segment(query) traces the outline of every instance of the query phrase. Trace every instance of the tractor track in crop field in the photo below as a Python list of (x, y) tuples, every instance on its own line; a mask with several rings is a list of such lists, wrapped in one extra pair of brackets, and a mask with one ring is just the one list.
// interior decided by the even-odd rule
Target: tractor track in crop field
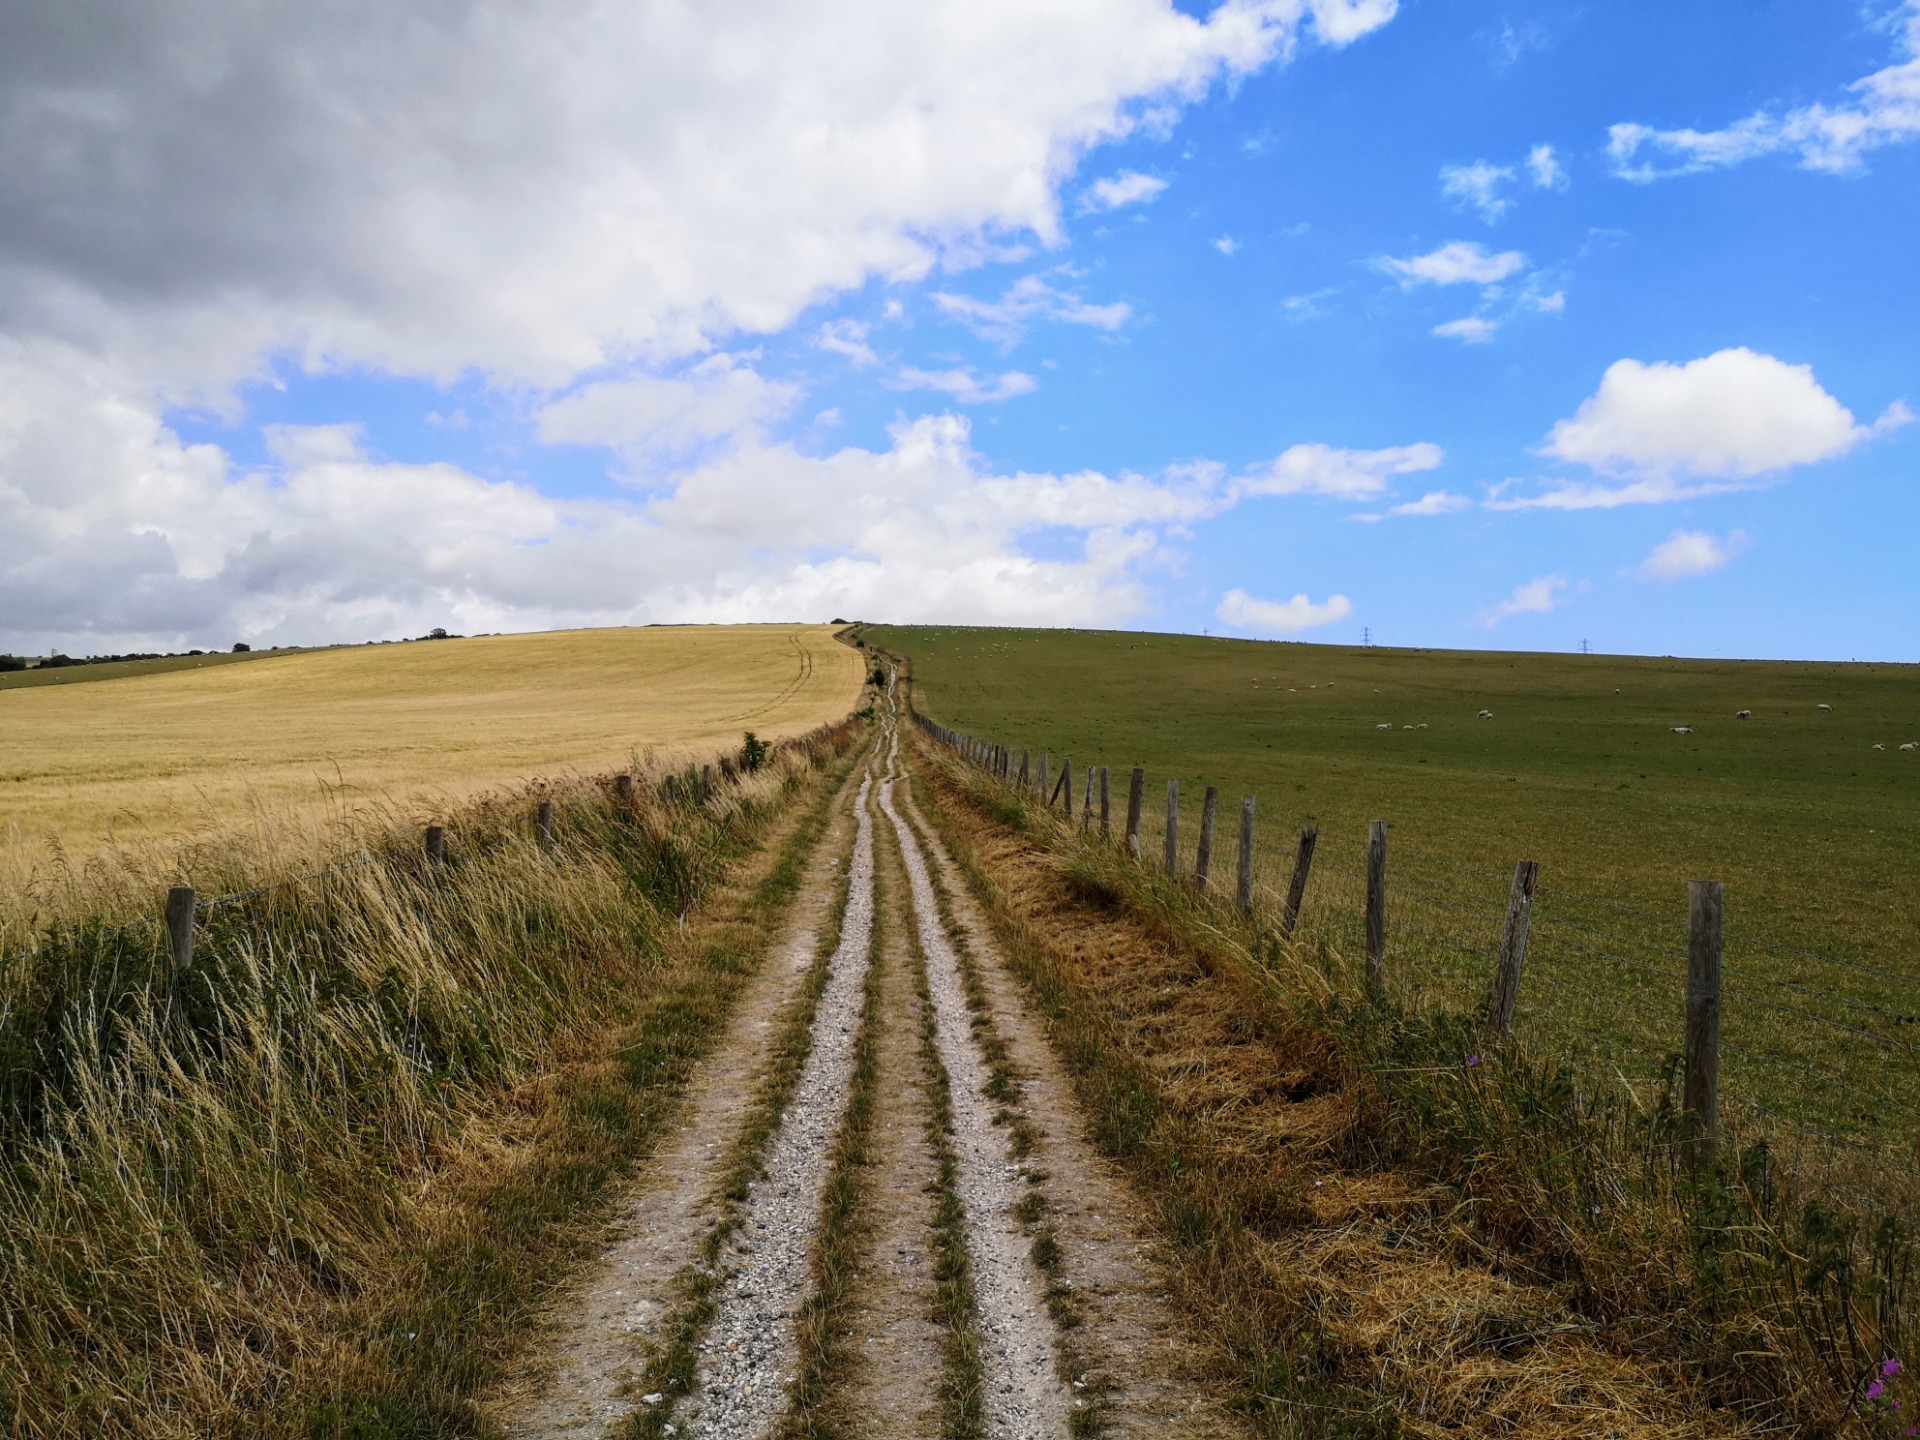
[(491, 1414), (515, 1440), (632, 1440), (645, 1436), (910, 1436), (1042, 1440), (1082, 1435), (1227, 1436), (1244, 1433), (1196, 1384), (1198, 1346), (1165, 1298), (1165, 1262), (1120, 1171), (1100, 1157), (1039, 1019), (1027, 1010), (953, 861), (915, 803), (889, 692), (873, 750), (844, 786), (806, 874), (789, 932), (743, 994), (726, 1039), (692, 1082), (675, 1125), (643, 1167), (594, 1263), (563, 1292), (528, 1364), (500, 1389)]

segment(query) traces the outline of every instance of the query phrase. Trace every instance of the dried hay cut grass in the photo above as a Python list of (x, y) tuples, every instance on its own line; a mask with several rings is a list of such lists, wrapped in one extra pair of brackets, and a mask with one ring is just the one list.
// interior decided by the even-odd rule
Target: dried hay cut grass
[[(1366, 1083), (1326, 1031), (1300, 1022), (1301, 1005), (1323, 1000), (1295, 956), (1284, 954), (1241, 965), (1199, 952), (1170, 924), (1103, 895), (1045, 842), (994, 823), (987, 793), (971, 794), (958, 772), (923, 754), (925, 796), (979, 880), (1012, 954), (1031, 951), (1068, 992), (1072, 1021), (1055, 1023), (1056, 1038), (1074, 1025), (1101, 1033), (1116, 1061), (1089, 1061), (1084, 1041), (1076, 1080), (1091, 1111), (1124, 1082), (1109, 1071), (1123, 1064), (1151, 1087), (1154, 1135), (1178, 1154), (1171, 1183), (1133, 1154), (1144, 1187), (1159, 1185), (1160, 1216), (1174, 1229), (1197, 1207), (1222, 1206), (1251, 1241), (1236, 1253), (1209, 1240), (1188, 1251), (1179, 1294), (1217, 1359), (1220, 1383), (1240, 1388), (1266, 1337), (1315, 1335), (1313, 1361), (1334, 1385), (1334, 1411), (1374, 1407), (1350, 1433), (1339, 1419), (1325, 1433), (1429, 1435), (1494, 1434), (1537, 1440), (1754, 1434), (1734, 1413), (1709, 1410), (1679, 1365), (1666, 1365), (1631, 1324), (1604, 1326), (1577, 1312), (1564, 1288), (1530, 1279), (1526, 1257), (1498, 1255), (1450, 1217), (1459, 1197), (1410, 1173), (1355, 1164), (1356, 1136), (1371, 1120)], [(1305, 1391), (1285, 1407), (1287, 1433), (1323, 1434), (1308, 1417), (1318, 1401)]]

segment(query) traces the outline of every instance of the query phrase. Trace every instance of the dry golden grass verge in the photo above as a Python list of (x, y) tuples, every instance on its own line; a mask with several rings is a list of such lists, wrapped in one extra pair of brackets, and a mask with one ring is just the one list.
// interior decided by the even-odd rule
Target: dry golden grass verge
[(710, 1047), (798, 885), (799, 864), (854, 729), (781, 750), (758, 771), (700, 801), (666, 799), (661, 775), (644, 776), (630, 808), (592, 781), (556, 787), (557, 845), (535, 844), (521, 804), (477, 804), (455, 815), (447, 865), (427, 867), (410, 826), (369, 845), (364, 864), (310, 883), (272, 887), (211, 911), (191, 971), (169, 976), (151, 934), (72, 924), (8, 961), (0, 1010), (0, 1226), (0, 1432), (31, 1437), (454, 1437), (484, 1433), (473, 1398), (520, 1342), (556, 1280), (592, 1244), (604, 1207), (670, 1109), (693, 1064)]
[(1736, 1435), (1784, 1418), (1802, 1393), (1782, 1383), (1780, 1346), (1752, 1358), (1776, 1371), (1745, 1393), (1702, 1355), (1715, 1331), (1691, 1285), (1696, 1260), (1660, 1212), (1611, 1193), (1592, 1202), (1618, 1208), (1605, 1229), (1570, 1223), (1596, 1176), (1547, 1205), (1540, 1198), (1554, 1176), (1548, 1144), (1563, 1141), (1562, 1171), (1580, 1171), (1579, 1125), (1525, 1057), (1470, 1067), (1472, 1027), (1354, 1008), (1337, 959), (1266, 945), (1227, 914), (1127, 862), (1109, 847), (1079, 842), (981, 776), (917, 746), (928, 811), (977, 892), (1009, 960), (1039, 1003), (1104, 1148), (1130, 1167), (1179, 1257), (1175, 1292), (1213, 1348), (1217, 1379), (1263, 1435), (1432, 1436), (1493, 1432), (1526, 1437)]

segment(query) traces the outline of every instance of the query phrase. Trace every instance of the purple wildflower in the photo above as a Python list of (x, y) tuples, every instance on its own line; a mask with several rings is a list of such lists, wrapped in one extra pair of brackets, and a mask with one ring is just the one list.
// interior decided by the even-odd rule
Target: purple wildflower
[(1890, 1358), (1883, 1362), (1881, 1369), (1881, 1374), (1886, 1377), (1896, 1376), (1902, 1369), (1900, 1362), (1896, 1359)]
[(1875, 1379), (1867, 1388), (1865, 1393), (1866, 1399), (1871, 1400), (1877, 1399), (1884, 1391), (1885, 1387), (1883, 1382)]
[(1480, 1057), (1477, 1053), (1469, 1056), (1466, 1062), (1469, 1067), (1477, 1067), (1480, 1063)]

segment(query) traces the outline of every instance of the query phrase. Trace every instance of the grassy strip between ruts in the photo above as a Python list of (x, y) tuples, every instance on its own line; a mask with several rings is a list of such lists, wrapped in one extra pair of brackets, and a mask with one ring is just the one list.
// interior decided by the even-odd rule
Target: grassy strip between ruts
[(746, 1203), (812, 1047), (812, 1024), (819, 1000), (830, 978), (830, 961), (840, 942), (851, 891), (851, 863), (838, 866), (836, 891), (830, 915), (817, 938), (814, 960), (774, 1039), (748, 1118), (732, 1144), (723, 1172), (720, 1212), (704, 1236), (697, 1256), (682, 1268), (675, 1281), (676, 1299), (633, 1387), (636, 1393), (661, 1394), (663, 1402), (636, 1410), (617, 1428), (622, 1440), (654, 1440), (672, 1433), (675, 1409), (698, 1385), (699, 1341), (715, 1313), (726, 1274), (721, 1262), (727, 1243), (746, 1220)]
[[(1108, 1405), (1106, 1371), (1095, 1368), (1074, 1337), (1085, 1321), (1067, 1277), (1046, 1189), (1050, 1174), (1029, 1163), (1023, 1170), (1029, 1186), (1014, 1214), (1031, 1241), (1030, 1256), (1045, 1281), (1044, 1298), (1056, 1327), (1057, 1364), (1062, 1380), (1079, 1387), (1078, 1403), (1069, 1416), (1073, 1435), (1090, 1437), (1106, 1433)], [(918, 807), (909, 799), (903, 811), (927, 869), (942, 925), (956, 956), (970, 1015), (970, 1028), (990, 1071), (986, 1095), (1001, 1107), (993, 1118), (1010, 1129), (1014, 1158), (1026, 1162), (1036, 1150), (1040, 1139), (1025, 1109), (1022, 1081), (1008, 1046), (998, 1028), (968, 931), (957, 915), (939, 863), (924, 832)]]
[[(1482, 1057), (1475, 1017), (1413, 1014), (1343, 999), (1337, 958), (1272, 945), (1258, 928), (1102, 847), (1059, 834), (1050, 818), (965, 768), (931, 757), (933, 815), (987, 909), (1010, 959), (1045, 1011), (1105, 1147), (1132, 1167), (1177, 1248), (1182, 1298), (1218, 1339), (1224, 1383), (1272, 1435), (1424, 1434), (1449, 1413), (1498, 1417), (1512, 1434), (1559, 1434), (1556, 1409), (1607, 1401), (1590, 1419), (1618, 1434), (1729, 1433), (1783, 1423), (1803, 1434), (1901, 1433), (1889, 1404), (1900, 1387), (1914, 1249), (1898, 1223), (1838, 1214), (1795, 1188), (1755, 1149), (1698, 1178), (1679, 1164), (1675, 1117), (1581, 1089), (1563, 1069), (1514, 1049)], [(1356, 1268), (1406, 1279), (1424, 1262), (1426, 1293), (1384, 1297)], [(1117, 970), (1093, 948), (1130, 929), (1132, 952)]]
[[(761, 874), (743, 873), (723, 883), (692, 911), (682, 932), (666, 943), (671, 967), (663, 984), (637, 1002), (619, 1038), (598, 1059), (553, 1076), (535, 1145), (504, 1177), (476, 1189), (398, 1280), (399, 1299), (378, 1318), (357, 1383), (315, 1378), (329, 1392), (293, 1407), (289, 1430), (309, 1440), (406, 1440), (486, 1434), (469, 1397), (488, 1382), (556, 1281), (592, 1250), (607, 1207), (669, 1116), (695, 1066), (712, 1050), (749, 978), (757, 971), (800, 890), (803, 867), (818, 843), (853, 759), (844, 756), (804, 783), (814, 792)], [(734, 858), (743, 858), (752, 842), (742, 836)]]
[(866, 1211), (871, 1189), (868, 1172), (881, 1017), (881, 996), (886, 964), (885, 908), (876, 903), (872, 920), (871, 957), (863, 988), (863, 1002), (846, 1109), (830, 1158), (819, 1228), (810, 1262), (811, 1290), (799, 1313), (797, 1377), (781, 1427), (782, 1440), (825, 1440), (857, 1432), (859, 1420), (834, 1405), (852, 1360), (844, 1320), (869, 1226)]

